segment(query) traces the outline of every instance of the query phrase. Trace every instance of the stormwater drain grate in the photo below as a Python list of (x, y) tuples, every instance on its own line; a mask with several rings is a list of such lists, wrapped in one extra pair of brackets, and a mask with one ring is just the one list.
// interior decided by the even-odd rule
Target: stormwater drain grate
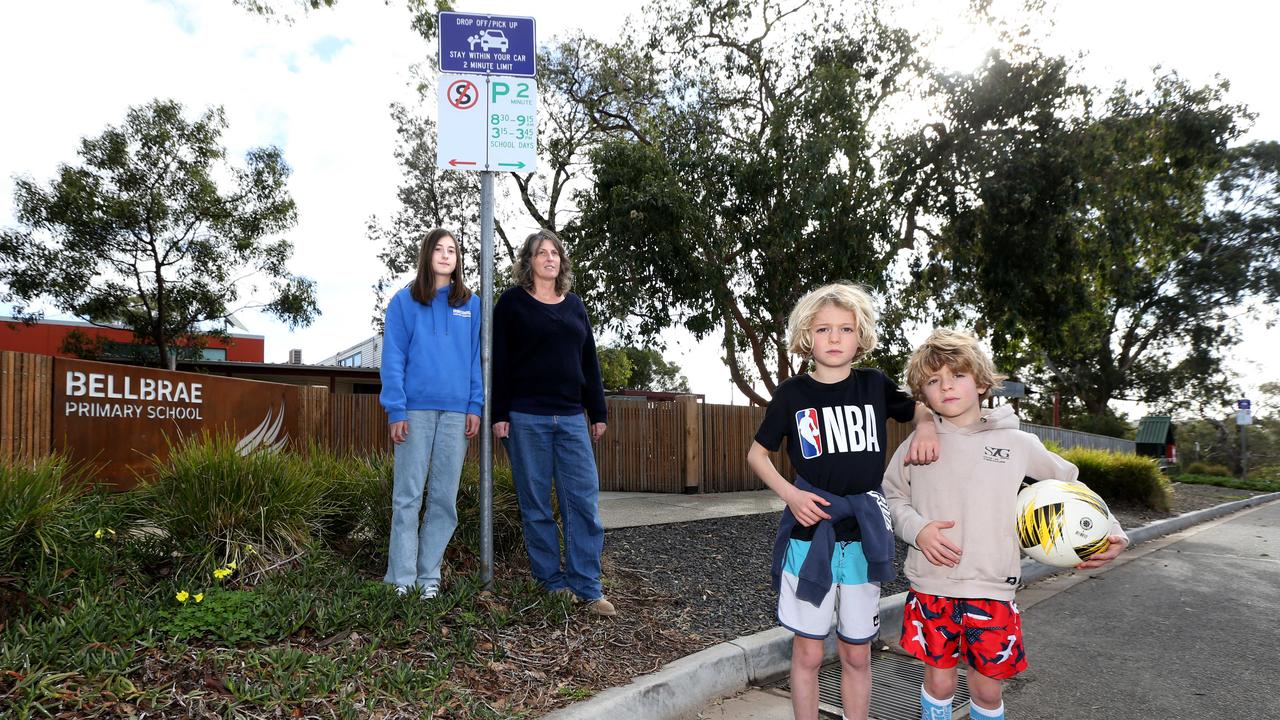
[[(869, 716), (874, 720), (920, 720), (919, 700), (925, 665), (914, 659), (891, 652), (873, 650), (871, 663), (872, 671), (872, 687)], [(841, 717), (840, 680), (840, 666), (838, 661), (821, 668), (819, 672), (819, 693), (822, 712), (837, 718)], [(963, 717), (969, 701), (969, 693), (964, 671), (959, 673), (959, 680), (952, 707), (956, 717)], [(781, 682), (778, 687), (790, 692), (789, 678)]]

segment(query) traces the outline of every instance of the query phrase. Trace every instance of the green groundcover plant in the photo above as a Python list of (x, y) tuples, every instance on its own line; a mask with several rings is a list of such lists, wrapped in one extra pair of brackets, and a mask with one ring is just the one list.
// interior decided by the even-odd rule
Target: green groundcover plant
[[(501, 573), (491, 593), (477, 580), (479, 471), (473, 464), (466, 466), (459, 494), (460, 531), (449, 551), (444, 592), (431, 602), (397, 594), (378, 579), (385, 564), (392, 467), (391, 456), (347, 457), (314, 445), (297, 452), (258, 452), (241, 456), (225, 436), (193, 437), (154, 465), (154, 477), (121, 494), (90, 489), (87, 471), (55, 456), (32, 463), (0, 465), (0, 642), (0, 717), (129, 717), (144, 712), (163, 717), (320, 714), (337, 717), (414, 716), (423, 708), (446, 708), (450, 717), (491, 718), (527, 715), (514, 702), (494, 697), (495, 682), (462, 681), (506, 666), (498, 636), (523, 634), (519, 624), (562, 627), (572, 612), (569, 602), (543, 594), (520, 572)], [(500, 557), (519, 556), (519, 516), (508, 468), (495, 468), (494, 509), (495, 550)]]

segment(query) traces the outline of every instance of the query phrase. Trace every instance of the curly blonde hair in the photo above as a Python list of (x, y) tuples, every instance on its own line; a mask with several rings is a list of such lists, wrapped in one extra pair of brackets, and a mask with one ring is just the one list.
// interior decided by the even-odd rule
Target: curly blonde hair
[(947, 366), (954, 372), (964, 372), (972, 375), (976, 387), (987, 389), (980, 394), (980, 399), (987, 400), (992, 390), (999, 388), (1006, 376), (997, 373), (993, 362), (990, 357), (980, 346), (976, 337), (968, 333), (946, 328), (940, 328), (934, 330), (921, 346), (915, 349), (907, 362), (906, 381), (916, 399), (925, 400), (924, 386), (930, 375)]
[(799, 300), (790, 315), (788, 324), (789, 350), (793, 354), (809, 357), (813, 350), (813, 340), (812, 327), (814, 318), (823, 307), (829, 304), (851, 312), (854, 316), (857, 333), (857, 349), (853, 358), (855, 363), (877, 347), (878, 339), (875, 328), (878, 317), (872, 298), (866, 289), (853, 283), (839, 282), (820, 287), (808, 293)]

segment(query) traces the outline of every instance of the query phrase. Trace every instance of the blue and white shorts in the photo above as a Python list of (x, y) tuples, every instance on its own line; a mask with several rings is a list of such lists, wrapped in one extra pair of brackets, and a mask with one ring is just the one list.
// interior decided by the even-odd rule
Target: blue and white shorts
[(829, 635), (834, 616), (838, 639), (853, 644), (865, 644), (876, 638), (879, 631), (879, 615), (880, 583), (868, 581), (868, 566), (860, 542), (837, 542), (832, 554), (832, 586), (820, 604), (816, 606), (795, 596), (799, 572), (811, 544), (807, 541), (791, 538), (783, 562), (778, 611), (779, 623), (801, 637), (823, 639)]

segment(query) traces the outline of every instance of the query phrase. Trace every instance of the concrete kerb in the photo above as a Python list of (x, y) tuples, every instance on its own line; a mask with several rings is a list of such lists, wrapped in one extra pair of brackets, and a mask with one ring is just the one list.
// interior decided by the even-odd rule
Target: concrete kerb
[[(606, 690), (589, 699), (546, 715), (547, 720), (668, 720), (691, 714), (717, 699), (777, 680), (789, 671), (792, 633), (780, 627), (731, 640), (669, 663), (656, 673), (637, 678), (627, 685)], [(1133, 545), (1177, 532), (1197, 524), (1257, 505), (1280, 499), (1280, 493), (1269, 493), (1231, 502), (1153, 522), (1127, 532)], [(880, 605), (880, 627), (896, 638), (901, 623), (906, 592), (881, 599)], [(1023, 560), (1021, 581), (1027, 583), (1070, 570)], [(836, 658), (835, 632), (826, 643), (827, 660)]]

